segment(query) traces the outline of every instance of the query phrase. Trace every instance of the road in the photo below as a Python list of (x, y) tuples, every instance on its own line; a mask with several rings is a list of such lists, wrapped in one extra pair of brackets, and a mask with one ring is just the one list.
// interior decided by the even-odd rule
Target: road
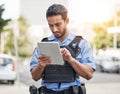
[(19, 86), (17, 81), (16, 81), (14, 85), (10, 85), (5, 82), (0, 82), (0, 94), (29, 94), (29, 90), (28, 86), (24, 85), (26, 84), (20, 83), (19, 82)]
[(102, 84), (107, 83), (120, 83), (120, 74), (114, 73), (107, 73), (95, 72), (93, 78), (90, 80), (86, 80), (82, 78), (81, 78), (85, 83), (90, 84), (95, 84), (93, 83), (97, 84), (95, 83), (101, 83), (99, 84), (104, 83)]
[(120, 87), (120, 83), (103, 83), (105, 84), (101, 83), (97, 83), (95, 84), (86, 84), (87, 94), (120, 94), (120, 89), (119, 91)]
[[(95, 71), (94, 76), (91, 80), (86, 80), (80, 77), (81, 80), (87, 84), (91, 84), (102, 83), (120, 83), (120, 74), (114, 73), (106, 73), (96, 72)], [(28, 85), (35, 84), (39, 83), (38, 82), (33, 81), (29, 70), (29, 65), (27, 65), (21, 68), (19, 76), (20, 76), (20, 80), (24, 83)]]
[[(93, 79), (92, 79), (88, 81), (82, 78), (79, 78), (84, 82), (85, 82), (86, 87), (87, 91), (87, 94), (120, 94), (120, 74), (110, 73), (103, 73), (95, 72)], [(39, 86), (40, 81), (36, 82), (32, 80), (29, 70), (29, 66), (28, 65), (23, 67), (22, 67), (19, 73), (20, 81), (19, 83), (18, 79), (15, 83), (15, 85), (9, 85), (5, 83), (0, 83), (0, 94), (8, 94), (8, 92), (12, 94), (29, 94), (29, 86), (34, 84), (34, 86), (35, 84), (38, 88)]]
[[(82, 78), (79, 78), (84, 82), (85, 82), (86, 87), (87, 91), (87, 94), (120, 94), (120, 89), (119, 91), (120, 87), (120, 74), (114, 73), (107, 73), (95, 72), (94, 75), (93, 79), (89, 80), (86, 80)], [(33, 84), (37, 86), (38, 88), (39, 86), (40, 81), (36, 82), (32, 80), (29, 70), (28, 66), (24, 66), (26, 67), (23, 67), (21, 72), (20, 75), (22, 79), (21, 80), (22, 82), (29, 86)], [(25, 73), (22, 73), (23, 72)], [(23, 79), (24, 78), (26, 79)]]

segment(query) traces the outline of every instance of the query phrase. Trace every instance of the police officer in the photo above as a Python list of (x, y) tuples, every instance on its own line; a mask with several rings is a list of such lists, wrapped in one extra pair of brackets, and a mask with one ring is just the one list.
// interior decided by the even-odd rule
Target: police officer
[[(52, 35), (48, 37), (48, 41), (57, 42), (58, 42), (60, 46), (68, 45), (75, 37), (76, 35), (72, 33), (68, 30), (67, 26), (69, 22), (69, 19), (67, 15), (67, 10), (63, 5), (59, 4), (52, 4), (48, 9), (46, 13), (46, 18), (48, 22), (49, 27), (52, 33)], [(80, 76), (88, 80), (92, 78), (96, 67), (95, 65), (95, 61), (93, 55), (91, 47), (87, 40), (83, 39), (82, 38), (79, 44), (80, 51), (76, 58), (72, 57), (72, 56), (69, 50), (64, 47), (62, 48), (61, 49), (62, 56), (64, 61), (67, 61), (71, 66), (75, 72), (76, 73)], [(63, 82), (59, 83), (55, 82), (45, 82), (43, 78), (42, 80), (41, 85), (43, 86), (39, 89), (40, 91), (38, 92), (44, 92), (40, 94), (74, 94), (71, 88), (73, 86), (81, 86), (81, 81), (80, 79), (76, 77), (74, 81), (70, 82)], [(40, 51), (38, 47), (36, 47), (33, 54), (32, 58), (30, 62), (30, 69), (33, 80), (37, 81), (42, 78), (44, 74), (44, 70), (46, 66), (51, 64), (51, 61), (50, 56), (45, 56), (47, 55), (40, 54)], [(77, 94), (79, 93), (74, 93)], [(75, 32), (74, 30), (73, 32)]]

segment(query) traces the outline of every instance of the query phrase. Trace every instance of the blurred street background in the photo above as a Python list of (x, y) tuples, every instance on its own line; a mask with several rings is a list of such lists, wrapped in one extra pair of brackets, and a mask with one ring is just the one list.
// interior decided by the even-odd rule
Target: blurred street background
[[(42, 38), (49, 36), (51, 33), (47, 24), (46, 17), (46, 11), (49, 6), (54, 3), (57, 3), (65, 5), (68, 9), (68, 15), (70, 19), (70, 24), (69, 22), (68, 28), (74, 33), (78, 35), (82, 35), (85, 39), (89, 41), (93, 49), (93, 51), (96, 62), (97, 69), (94, 75), (93, 79), (92, 79), (88, 81), (80, 77), (80, 79), (84, 82), (86, 86), (87, 94), (120, 94), (120, 38), (120, 0), (51, 0), (49, 3), (48, 0), (0, 0), (0, 90), (0, 94), (7, 94), (8, 92), (12, 94), (29, 94), (29, 86), (32, 85), (36, 85), (34, 86), (40, 87), (40, 81), (36, 82), (32, 80), (31, 75), (29, 69), (29, 63), (33, 52), (38, 42), (40, 42)], [(4, 71), (3, 73), (3, 69), (8, 65), (1, 61), (2, 54), (6, 54), (12, 56), (13, 60), (13, 62), (10, 67), (13, 73), (11, 73), (16, 75), (15, 79), (11, 81), (11, 80), (5, 81), (7, 80), (1, 80), (2, 79), (2, 75), (6, 73), (10, 74), (10, 72)], [(6, 59), (8, 59), (7, 56)]]
[[(120, 92), (119, 87), (120, 89), (120, 74), (116, 73), (104, 73), (96, 71), (94, 75), (93, 79), (92, 79), (88, 81), (82, 78), (79, 78), (84, 82), (86, 86), (87, 94), (102, 94), (100, 93), (107, 94), (119, 94)], [(37, 87), (41, 86), (40, 85), (40, 81), (35, 82), (35, 81), (32, 80), (29, 70), (29, 65), (27, 64), (28, 65), (23, 65), (20, 69), (19, 73), (19, 77), (20, 77), (19, 81), (17, 80), (16, 80), (14, 85), (9, 84), (3, 81), (0, 82), (0, 94), (7, 94), (9, 90), (9, 93), (14, 94), (29, 94), (29, 86), (34, 85)]]

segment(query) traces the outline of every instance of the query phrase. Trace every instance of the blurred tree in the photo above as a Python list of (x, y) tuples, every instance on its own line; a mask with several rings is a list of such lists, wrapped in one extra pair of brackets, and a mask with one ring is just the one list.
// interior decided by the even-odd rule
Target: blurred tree
[[(17, 21), (18, 21), (19, 25), (18, 23), (19, 33), (19, 34), (17, 38), (18, 42), (18, 52), (19, 56), (24, 57), (29, 56), (33, 53), (32, 52), (31, 53), (29, 48), (30, 48), (29, 44), (30, 46), (30, 41), (28, 39), (28, 35), (27, 30), (29, 26), (29, 25), (24, 17), (20, 16)], [(5, 47), (4, 52), (7, 53), (9, 52), (13, 54), (14, 56), (15, 54), (14, 41), (14, 37), (13, 30), (12, 27), (9, 33), (7, 38), (6, 39)], [(12, 25), (14, 22), (11, 22)]]
[(7, 23), (12, 19), (6, 19), (6, 20), (2, 18), (2, 15), (5, 10), (3, 7), (5, 5), (3, 4), (1, 5), (0, 6), (0, 52), (1, 50), (1, 33), (7, 30), (4, 29), (6, 28), (4, 27), (9, 24)]
[(117, 37), (117, 48), (120, 48), (120, 34), (118, 34)]
[(19, 24), (19, 34), (18, 41), (18, 45), (19, 49), (18, 47), (19, 55), (25, 57), (23, 56), (27, 56), (31, 55), (32, 52), (30, 52), (30, 46), (31, 42), (28, 40), (29, 34), (27, 33), (29, 26), (29, 25), (24, 17), (20, 16), (18, 20)]
[[(9, 53), (13, 54), (14, 52), (14, 37), (13, 30), (11, 29), (7, 30), (10, 32), (7, 32), (7, 37), (5, 37), (5, 42), (4, 49), (4, 53)], [(12, 23), (11, 21), (10, 25)]]
[[(120, 32), (117, 36), (117, 47), (120, 48)], [(118, 22), (118, 26), (120, 26), (120, 11), (117, 12)]]
[[(106, 45), (104, 46), (108, 47), (106, 46), (113, 47), (113, 34), (108, 34), (107, 32), (107, 28), (115, 26), (114, 25), (114, 18), (110, 18), (112, 19), (106, 22), (101, 23), (97, 23), (93, 25), (93, 29), (96, 34), (96, 35), (93, 40), (92, 43), (94, 45), (96, 45), (97, 50), (101, 48), (102, 48), (103, 45)], [(117, 26), (120, 26), (120, 11), (118, 11), (117, 14), (117, 19), (118, 17), (117, 22)], [(117, 36), (117, 47), (120, 48), (120, 33), (118, 33)]]

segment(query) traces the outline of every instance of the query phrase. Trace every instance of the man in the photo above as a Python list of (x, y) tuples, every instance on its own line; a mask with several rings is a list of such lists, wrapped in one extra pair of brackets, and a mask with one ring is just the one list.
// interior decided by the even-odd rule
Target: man
[[(48, 37), (48, 41), (54, 42), (58, 42), (60, 46), (64, 46), (67, 45), (72, 42), (76, 35), (70, 32), (69, 31), (67, 27), (68, 23), (69, 23), (69, 19), (67, 16), (67, 10), (63, 5), (57, 4), (52, 4), (48, 9), (46, 13), (46, 16), (48, 23), (50, 29), (53, 34), (52, 35)], [(94, 61), (92, 50), (90, 44), (85, 39), (81, 39), (80, 43), (79, 44), (80, 51), (76, 58), (72, 57), (72, 56), (69, 50), (66, 48), (65, 47), (61, 48), (61, 52), (62, 54), (63, 60), (68, 62), (71, 66), (75, 72), (76, 73), (80, 76), (83, 77), (88, 80), (92, 78), (95, 70), (95, 59)], [(44, 73), (44, 72), (46, 65), (50, 65), (52, 63), (50, 57), (42, 54), (41, 55), (37, 46), (34, 51), (33, 56), (30, 63), (30, 69), (32, 76), (32, 78), (36, 81), (42, 78), (43, 78)], [(62, 92), (63, 91), (68, 90), (69, 92), (71, 86), (80, 86), (81, 84), (81, 83), (80, 79), (76, 77), (74, 81), (70, 82), (61, 82), (60, 84), (56, 82), (51, 83), (43, 81), (45, 80), (43, 79), (41, 84), (46, 88), (45, 91), (47, 91), (43, 94), (74, 94), (70, 92), (66, 93)], [(57, 92), (61, 92), (63, 93), (55, 93)], [(53, 93), (49, 93), (49, 91), (51, 92)], [(75, 94), (77, 94), (76, 92)]]

